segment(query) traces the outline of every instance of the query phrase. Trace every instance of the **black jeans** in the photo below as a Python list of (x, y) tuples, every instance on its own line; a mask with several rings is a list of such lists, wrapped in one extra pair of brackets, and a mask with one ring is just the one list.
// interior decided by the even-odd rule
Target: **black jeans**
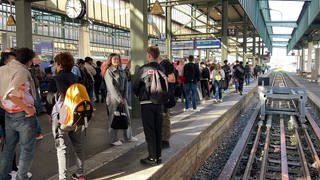
[(201, 81), (201, 85), (202, 95), (204, 99), (206, 96), (210, 97), (210, 92), (208, 82), (208, 80), (201, 80), (200, 83)]
[(161, 151), (162, 131), (162, 123), (163, 119), (162, 114), (163, 110), (162, 109), (162, 105), (154, 104), (149, 103), (151, 104), (142, 104), (141, 107), (141, 114), (144, 132), (145, 134), (145, 138), (147, 143), (149, 155), (150, 158), (152, 158), (156, 159), (161, 157)]

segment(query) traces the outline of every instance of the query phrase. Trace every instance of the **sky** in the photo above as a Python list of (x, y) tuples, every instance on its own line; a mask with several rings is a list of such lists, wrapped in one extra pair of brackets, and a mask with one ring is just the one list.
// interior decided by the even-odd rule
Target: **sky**
[[(304, 2), (292, 1), (269, 1), (269, 5), (271, 18), (271, 21), (296, 21), (298, 18)], [(286, 70), (291, 71), (295, 71), (296, 69), (296, 58), (295, 56), (287, 55), (286, 48), (273, 48), (273, 51), (271, 59), (270, 65), (274, 67), (282, 67)], [(294, 28), (274, 27), (273, 28), (273, 33), (276, 34), (291, 34), (293, 29)], [(274, 39), (272, 40), (284, 41), (288, 41), (288, 39), (284, 39), (282, 38), (280, 39)]]

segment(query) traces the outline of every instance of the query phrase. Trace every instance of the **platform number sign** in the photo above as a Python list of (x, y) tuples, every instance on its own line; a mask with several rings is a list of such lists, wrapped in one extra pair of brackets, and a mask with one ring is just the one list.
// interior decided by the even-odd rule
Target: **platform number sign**
[(227, 29), (227, 35), (230, 36), (235, 36), (236, 35), (236, 31), (235, 27), (231, 27)]

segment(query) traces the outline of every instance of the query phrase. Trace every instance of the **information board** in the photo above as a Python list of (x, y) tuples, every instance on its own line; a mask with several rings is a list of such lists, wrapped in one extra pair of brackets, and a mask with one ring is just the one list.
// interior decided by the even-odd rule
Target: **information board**
[(217, 38), (213, 38), (215, 39), (209, 39), (195, 40), (195, 49), (217, 49), (221, 48), (221, 40)]

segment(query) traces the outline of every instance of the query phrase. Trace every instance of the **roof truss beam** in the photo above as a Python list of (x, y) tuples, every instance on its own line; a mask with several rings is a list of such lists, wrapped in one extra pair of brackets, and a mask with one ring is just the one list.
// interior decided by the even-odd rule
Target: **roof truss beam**
[(287, 27), (296, 28), (297, 26), (297, 25), (296, 21), (268, 21), (270, 22), (266, 22), (266, 26), (279, 27)]

